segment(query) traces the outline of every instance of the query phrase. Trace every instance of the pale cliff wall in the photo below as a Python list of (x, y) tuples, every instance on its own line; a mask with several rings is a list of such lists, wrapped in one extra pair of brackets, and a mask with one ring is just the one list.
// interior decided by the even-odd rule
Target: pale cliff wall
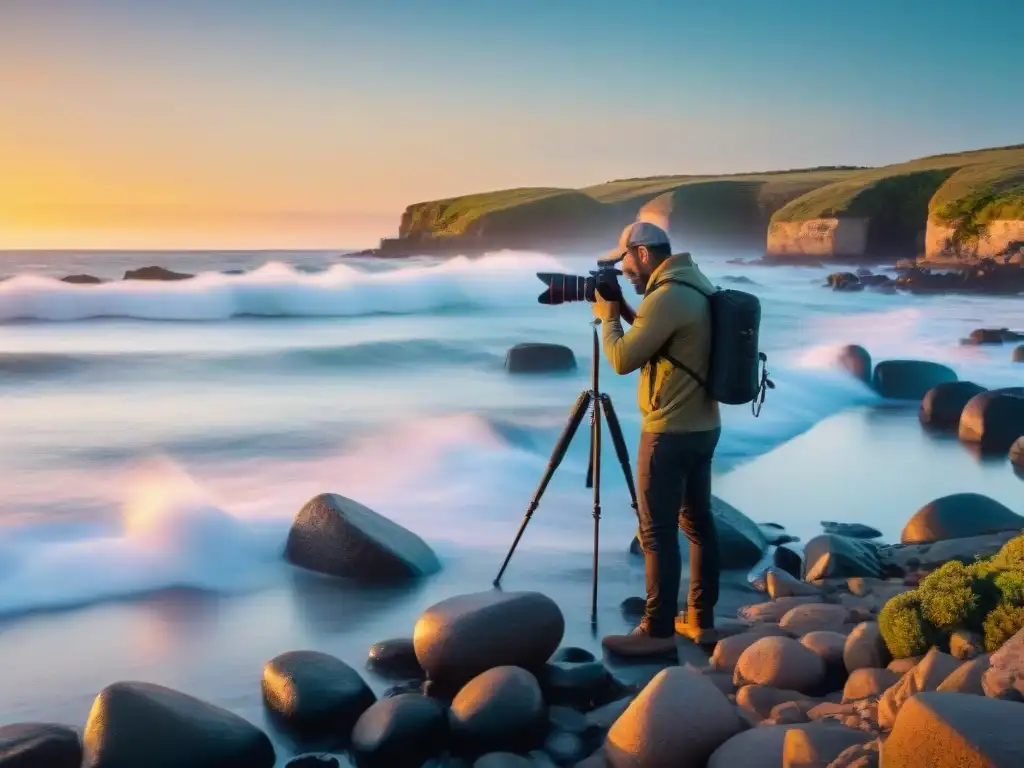
[(804, 255), (826, 257), (855, 257), (864, 255), (867, 244), (869, 219), (865, 217), (822, 218), (799, 221), (772, 222), (768, 230), (766, 251), (768, 256)]
[(949, 241), (954, 229), (932, 218), (928, 219), (925, 240), (925, 258), (931, 260), (971, 260), (977, 258), (991, 257), (1004, 253), (1013, 242), (1024, 242), (1024, 220), (996, 220), (989, 223), (985, 234), (976, 243), (962, 247), (959, 256), (950, 252)]

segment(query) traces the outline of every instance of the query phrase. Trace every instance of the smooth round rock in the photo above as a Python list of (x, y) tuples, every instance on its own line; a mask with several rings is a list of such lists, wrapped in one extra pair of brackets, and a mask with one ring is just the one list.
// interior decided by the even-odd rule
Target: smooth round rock
[(558, 649), (555, 654), (551, 657), (550, 661), (556, 663), (560, 662), (569, 663), (584, 663), (596, 661), (594, 655), (589, 651), (581, 648), (569, 646)]
[(80, 768), (83, 757), (83, 750), (78, 733), (69, 727), (57, 724), (37, 723), (18, 723), (0, 727), (0, 768)]
[(546, 665), (542, 671), (539, 679), (546, 701), (553, 705), (565, 705), (585, 710), (602, 705), (623, 695), (622, 685), (616, 681), (602, 662), (586, 662), (577, 664), (555, 663)]
[(798, 636), (815, 631), (839, 631), (849, 619), (850, 611), (842, 605), (820, 603), (797, 606), (788, 611), (780, 620), (779, 625), (781, 629)]
[(930, 502), (915, 513), (906, 524), (901, 534), (901, 544), (918, 544), (972, 537), (992, 533), (1024, 529), (1024, 518), (995, 500), (977, 493), (960, 493), (942, 497)]
[(921, 400), (929, 390), (941, 384), (958, 380), (957, 373), (947, 366), (929, 361), (905, 360), (888, 360), (880, 362), (875, 366), (872, 383), (875, 390), (883, 397), (891, 399)]
[(337, 494), (320, 494), (310, 500), (299, 510), (289, 532), (285, 550), (285, 558), (293, 564), (308, 570), (369, 583), (398, 583), (424, 577), (440, 570), (440, 562), (429, 546), (418, 536), (357, 502)]
[(279, 726), (305, 739), (335, 738), (346, 741), (356, 721), (376, 700), (376, 696), (359, 674), (344, 662), (328, 654), (314, 651), (291, 651), (278, 656), (265, 664), (262, 683), (262, 691), (265, 704)]
[(275, 763), (275, 751), (268, 737), (257, 727), (231, 712), (183, 693), (156, 684), (141, 682), (118, 682), (104, 688), (93, 703), (84, 731), (85, 764), (93, 768), (125, 768), (137, 766), (148, 768), (271, 768)]
[(843, 702), (850, 702), (874, 696), (877, 697), (890, 687), (898, 682), (900, 678), (898, 674), (887, 669), (871, 668), (860, 668), (851, 673), (843, 689)]
[(804, 581), (813, 581), (828, 578), (870, 577), (879, 578), (883, 576), (881, 563), (876, 545), (864, 540), (829, 534), (823, 534), (813, 538), (806, 544), (804, 554)]
[(506, 354), (505, 367), (509, 372), (520, 373), (534, 373), (553, 372), (574, 370), (576, 366), (576, 361), (572, 350), (562, 345), (547, 343), (520, 343), (510, 348)]
[(984, 453), (1006, 454), (1015, 441), (1024, 434), (1024, 388), (1014, 388), (987, 391), (977, 395), (970, 400), (965, 407), (959, 423), (959, 438), (961, 442), (975, 445)]
[(418, 621), (413, 632), (417, 659), (429, 678), (451, 685), (459, 685), (490, 669), (500, 666), (516, 666), (531, 670), (540, 670), (561, 643), (565, 627), (564, 619), (558, 606), (548, 597), (538, 592), (505, 592), (493, 590), (451, 597), (428, 608)]
[(741, 722), (730, 702), (711, 682), (701, 675), (680, 667), (670, 667), (660, 671), (638, 695), (622, 715), (612, 726), (605, 740), (605, 755), (611, 768), (703, 768), (711, 754), (723, 743), (742, 729)]
[(986, 328), (972, 330), (965, 341), (969, 344), (976, 345), (999, 345), (1017, 336), (1008, 330), (1010, 329)]
[(843, 652), (848, 636), (836, 631), (820, 630), (810, 632), (804, 635), (800, 639), (801, 644), (821, 657), (828, 667), (843, 666)]
[(870, 354), (864, 347), (857, 345), (846, 345), (838, 352), (836, 361), (839, 367), (865, 383), (870, 383), (872, 374), (872, 360)]
[(821, 590), (818, 586), (804, 582), (798, 578), (781, 569), (770, 568), (766, 571), (765, 578), (767, 592), (773, 600), (785, 597), (814, 596), (821, 596)]
[(830, 766), (844, 751), (853, 746), (865, 744), (871, 740), (871, 736), (865, 732), (847, 727), (840, 727), (830, 724), (822, 724), (822, 727), (799, 730), (792, 730), (786, 733), (784, 741), (782, 768), (807, 768), (811, 766)]
[(427, 760), (437, 755), (446, 748), (448, 739), (448, 723), (446, 710), (440, 703), (419, 694), (409, 693), (376, 702), (361, 715), (352, 732), (352, 750), (359, 768), (418, 768)]
[(770, 636), (759, 639), (742, 653), (736, 665), (734, 679), (736, 686), (758, 684), (808, 693), (816, 690), (825, 678), (826, 672), (825, 662), (818, 654), (802, 645), (798, 641), (787, 637)]
[(512, 666), (502, 666), (487, 671), (474, 678), (463, 687), (452, 702), (449, 715), (453, 738), (458, 749), (476, 752), (495, 751), (526, 752), (542, 743), (547, 724), (547, 711), (540, 687), (535, 677), (525, 669)]
[(548, 708), (548, 719), (552, 730), (579, 735), (585, 732), (588, 727), (587, 719), (584, 714), (570, 707), (555, 705)]
[(872, 621), (858, 624), (847, 637), (842, 653), (842, 659), (847, 671), (851, 673), (864, 668), (886, 668), (891, 660), (891, 655), (882, 637), (877, 622)]
[(763, 725), (740, 733), (727, 741), (713, 753), (707, 764), (707, 768), (778, 768), (783, 765), (784, 746), (788, 733), (794, 730), (816, 730), (823, 727), (849, 729), (842, 725), (818, 723), (812, 723), (777, 725)]
[(950, 431), (958, 431), (962, 414), (969, 401), (977, 395), (988, 390), (970, 381), (958, 381), (941, 384), (929, 390), (922, 400), (918, 415), (921, 424), (933, 430)]
[(553, 760), (558, 765), (564, 766), (573, 765), (584, 757), (584, 744), (578, 735), (556, 731), (549, 735), (544, 744), (544, 750)]
[(398, 638), (381, 641), (374, 644), (369, 650), (367, 667), (377, 674), (386, 677), (396, 679), (422, 679), (424, 674), (416, 656), (414, 643), (411, 638)]

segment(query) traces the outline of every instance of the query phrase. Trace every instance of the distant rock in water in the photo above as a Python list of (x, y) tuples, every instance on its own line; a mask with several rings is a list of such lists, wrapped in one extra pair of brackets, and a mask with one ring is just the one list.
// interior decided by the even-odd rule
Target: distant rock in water
[(934, 500), (917, 511), (906, 524), (901, 535), (901, 544), (920, 544), (979, 536), (985, 534), (1024, 529), (1024, 518), (993, 499), (976, 493), (958, 493)]
[(964, 342), (970, 345), (998, 345), (1006, 342), (1015, 341), (1024, 338), (1024, 334), (1019, 334), (1003, 327), (1002, 329), (977, 329), (971, 332)]
[(194, 275), (185, 273), (179, 273), (157, 266), (149, 266), (133, 270), (129, 270), (125, 272), (123, 280), (142, 280), (165, 281), (172, 281), (188, 279), (195, 277)]
[(863, 539), (873, 539), (882, 537), (882, 533), (876, 529), (866, 525), (858, 523), (847, 523), (827, 521), (821, 521), (821, 525), (825, 533), (852, 538)]
[(510, 348), (507, 352), (505, 366), (509, 372), (526, 373), (552, 372), (574, 370), (576, 366), (576, 361), (572, 350), (562, 345), (546, 343), (520, 343)]
[(64, 725), (40, 723), (20, 723), (0, 727), (0, 768), (81, 768), (83, 752), (78, 732)]
[(721, 278), (723, 281), (730, 282), (735, 284), (758, 285), (755, 281), (745, 276), (726, 275)]
[(100, 284), (104, 282), (102, 279), (88, 274), (73, 274), (61, 278), (61, 281), (70, 284)]
[(289, 533), (285, 552), (286, 560), (308, 570), (370, 583), (395, 583), (429, 575), (440, 570), (440, 563), (431, 548), (416, 535), (355, 501), (337, 494), (320, 494), (306, 503), (298, 513)]
[(1024, 363), (1024, 344), (1020, 344), (1014, 349), (1012, 353), (1012, 361), (1019, 363)]
[(958, 431), (962, 414), (969, 401), (977, 395), (986, 391), (984, 387), (968, 381), (958, 381), (941, 384), (929, 390), (923, 398), (919, 411), (919, 420), (921, 424), (931, 429), (946, 431)]
[(976, 445), (984, 453), (992, 453), (1005, 454), (1017, 438), (1024, 434), (1024, 388), (1009, 388), (987, 391), (975, 396), (965, 406), (959, 424), (959, 438), (962, 442)]
[(93, 703), (84, 732), (85, 764), (94, 768), (119, 768), (123, 766), (144, 766), (148, 768), (181, 768), (188, 765), (197, 768), (272, 768), (276, 762), (273, 744), (262, 731), (236, 714), (178, 691), (155, 684), (142, 682), (118, 682), (104, 688)]
[(826, 285), (836, 291), (843, 291), (850, 292), (863, 290), (865, 285), (856, 274), (849, 272), (840, 272), (830, 274), (826, 279)]
[(921, 400), (930, 389), (941, 384), (959, 380), (957, 374), (947, 366), (929, 361), (907, 360), (887, 360), (878, 363), (875, 367), (873, 375), (873, 388), (883, 397), (892, 399)]
[(836, 363), (843, 369), (866, 384), (871, 384), (871, 354), (863, 347), (857, 344), (846, 344), (836, 356)]
[(977, 264), (965, 269), (945, 272), (933, 272), (929, 269), (916, 266), (906, 270), (893, 281), (897, 288), (914, 293), (976, 293), (996, 295), (1013, 295), (1024, 292), (1024, 268), (1017, 264), (1001, 263), (994, 259), (980, 259)]

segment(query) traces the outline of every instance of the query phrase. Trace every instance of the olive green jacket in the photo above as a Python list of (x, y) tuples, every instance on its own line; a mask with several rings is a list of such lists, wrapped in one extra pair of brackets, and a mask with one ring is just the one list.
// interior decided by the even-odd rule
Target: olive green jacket
[(685, 285), (666, 283), (651, 291), (661, 281), (670, 278), (687, 282), (709, 293), (717, 289), (697, 267), (687, 252), (667, 258), (652, 274), (630, 330), (625, 333), (616, 312), (603, 322), (603, 349), (612, 367), (620, 375), (641, 369), (638, 391), (638, 403), (642, 417), (642, 431), (651, 433), (704, 431), (718, 428), (721, 424), (718, 404), (694, 378), (665, 359), (649, 364), (658, 351), (668, 342), (664, 351), (693, 370), (706, 382), (708, 376), (711, 335), (710, 307), (706, 295)]

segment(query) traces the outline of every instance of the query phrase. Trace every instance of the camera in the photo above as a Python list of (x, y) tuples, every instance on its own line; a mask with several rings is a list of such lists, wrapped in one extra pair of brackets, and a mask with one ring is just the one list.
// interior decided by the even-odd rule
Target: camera
[(592, 271), (586, 276), (558, 273), (537, 273), (537, 277), (547, 285), (547, 289), (537, 297), (539, 303), (549, 305), (580, 301), (596, 302), (598, 294), (607, 301), (620, 301), (623, 294), (616, 278), (623, 273), (609, 264)]

